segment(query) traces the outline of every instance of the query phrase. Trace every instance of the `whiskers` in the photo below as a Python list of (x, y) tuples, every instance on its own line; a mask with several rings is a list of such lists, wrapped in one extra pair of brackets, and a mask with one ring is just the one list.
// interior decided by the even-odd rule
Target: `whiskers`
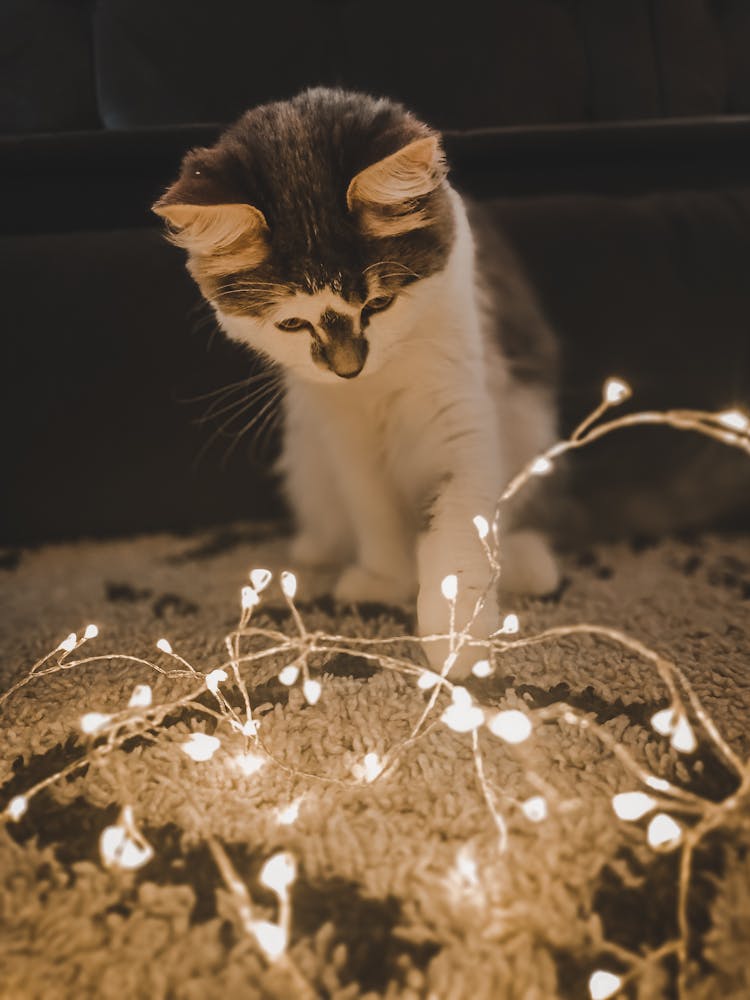
[(188, 403), (209, 402), (206, 411), (194, 421), (200, 425), (217, 422), (216, 427), (201, 447), (195, 459), (194, 468), (198, 467), (213, 445), (221, 439), (229, 438), (229, 444), (223, 455), (221, 464), (224, 469), (242, 439), (251, 432), (252, 455), (259, 459), (265, 457), (265, 452), (282, 418), (281, 400), (285, 391), (281, 370), (275, 366), (270, 366), (245, 378), (184, 401)]

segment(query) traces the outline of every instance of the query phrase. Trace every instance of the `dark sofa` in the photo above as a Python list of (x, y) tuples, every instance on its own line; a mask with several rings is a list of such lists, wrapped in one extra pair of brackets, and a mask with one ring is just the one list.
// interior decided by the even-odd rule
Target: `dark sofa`
[[(220, 438), (195, 462), (213, 427), (195, 423), (207, 405), (185, 401), (244, 375), (249, 359), (216, 335), (177, 250), (166, 244), (148, 207), (175, 174), (185, 149), (212, 142), (223, 124), (248, 107), (320, 83), (364, 89), (400, 99), (443, 131), (455, 185), (486, 203), (507, 229), (562, 339), (561, 425), (566, 430), (596, 402), (603, 377), (616, 372), (634, 383), (637, 407), (723, 407), (750, 399), (750, 4), (742, 0), (473, 0), (444, 11), (435, 5), (337, 0), (260, 5), (218, 0), (210, 5), (174, 0), (6, 0), (0, 7), (0, 161), (4, 467), (0, 543), (14, 545), (59, 538), (193, 527), (247, 517), (279, 516), (280, 500), (268, 472), (269, 452), (257, 455), (242, 446), (223, 464), (230, 437)], [(686, 526), (706, 515), (735, 521), (748, 509), (749, 461), (714, 444), (656, 431), (598, 447), (575, 465), (574, 489), (587, 498), (592, 520), (612, 532)], [(651, 494), (672, 497), (669, 515), (653, 513)], [(628, 493), (638, 497), (639, 523), (627, 521), (633, 504), (612, 501)]]

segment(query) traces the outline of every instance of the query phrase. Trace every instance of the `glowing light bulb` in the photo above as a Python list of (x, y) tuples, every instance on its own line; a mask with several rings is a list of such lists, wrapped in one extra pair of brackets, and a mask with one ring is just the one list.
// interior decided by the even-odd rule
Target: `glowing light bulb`
[(507, 710), (496, 713), (488, 722), (488, 727), (492, 733), (507, 742), (513, 744), (521, 743), (529, 737), (532, 731), (532, 722), (526, 714), (518, 710)]
[(680, 715), (677, 720), (671, 735), (670, 744), (678, 751), (684, 753), (691, 753), (695, 751), (697, 747), (697, 740), (690, 724), (684, 715)]
[(518, 616), (512, 613), (505, 616), (502, 627), (500, 631), (504, 634), (514, 634), (518, 632), (520, 628), (520, 624)]
[(66, 652), (71, 652), (75, 647), (77, 643), (77, 638), (76, 633), (70, 633), (66, 638), (66, 639), (61, 642), (57, 648), (65, 651)]
[(445, 709), (441, 716), (441, 720), (451, 729), (456, 732), (463, 733), (478, 729), (484, 722), (484, 711), (473, 703), (471, 696), (465, 688), (456, 686), (453, 690), (453, 703)]
[(294, 857), (288, 852), (281, 852), (268, 859), (261, 870), (259, 878), (261, 883), (281, 896), (285, 894), (289, 886), (296, 880), (296, 863)]
[(197, 762), (204, 762), (210, 760), (221, 744), (219, 739), (213, 736), (201, 733), (193, 733), (188, 736), (186, 740), (180, 744), (181, 749), (192, 759)]
[(541, 476), (547, 475), (552, 472), (553, 467), (552, 463), (546, 456), (541, 456), (534, 460), (529, 469), (530, 473), (534, 475)]
[(636, 821), (656, 807), (657, 801), (651, 796), (645, 793), (634, 791), (615, 795), (612, 799), (613, 809), (619, 818), (626, 821)]
[(489, 524), (486, 518), (480, 515), (476, 515), (473, 519), (473, 523), (480, 539), (485, 539), (489, 532)]
[(488, 660), (482, 659), (475, 663), (472, 668), (472, 674), (479, 678), (484, 678), (489, 676), (493, 672), (493, 668)]
[(603, 970), (596, 970), (589, 978), (588, 986), (591, 1000), (607, 1000), (615, 995), (622, 985), (622, 978), (616, 974)]
[(614, 377), (610, 377), (605, 382), (603, 388), (603, 399), (610, 405), (617, 405), (628, 399), (632, 394), (632, 390), (629, 384), (620, 378)]
[(656, 850), (671, 850), (679, 844), (682, 836), (682, 828), (672, 817), (664, 813), (659, 813), (650, 821), (647, 832), (647, 839), (650, 846)]
[(314, 705), (317, 703), (321, 695), (322, 690), (321, 685), (318, 681), (310, 679), (305, 681), (303, 685), (303, 691), (305, 698), (309, 704)]
[(664, 779), (651, 775), (645, 778), (645, 783), (650, 787), (655, 790), (663, 792), (669, 792), (671, 787), (669, 782)]
[(165, 638), (160, 638), (156, 644), (157, 648), (163, 652), (169, 655), (173, 653), (172, 647), (169, 641)]
[(93, 734), (97, 732), (105, 726), (111, 720), (112, 716), (107, 714), (95, 712), (90, 712), (83, 715), (80, 720), (80, 726), (82, 731), (87, 734)]
[(251, 926), (253, 932), (263, 952), (269, 960), (276, 960), (285, 952), (287, 944), (287, 935), (284, 928), (268, 921), (254, 921)]
[(292, 599), (295, 597), (297, 589), (297, 579), (294, 573), (287, 571), (281, 572), (281, 587), (283, 592), (287, 598)]
[(279, 680), (283, 685), (290, 686), (295, 683), (299, 675), (299, 668), (295, 665), (291, 664), (284, 667), (280, 672), (278, 676)]
[(142, 708), (151, 707), (153, 696), (151, 687), (147, 684), (138, 684), (134, 688), (127, 706), (133, 708), (138, 707)]
[(457, 576), (454, 574), (449, 574), (444, 577), (441, 583), (441, 591), (445, 600), (454, 601), (457, 595), (458, 583)]
[(22, 795), (16, 795), (8, 803), (4, 811), (12, 821), (19, 821), (27, 811), (28, 807), (28, 799)]
[(272, 573), (267, 569), (261, 568), (257, 568), (250, 571), (249, 577), (254, 588), (257, 593), (262, 592), (268, 584), (272, 578)]
[(266, 759), (256, 754), (249, 753), (237, 754), (232, 759), (232, 764), (236, 767), (246, 776), (252, 776), (262, 769), (266, 763)]
[(366, 782), (371, 783), (382, 773), (384, 766), (379, 757), (376, 753), (372, 752), (365, 755), (364, 762), (361, 769), (361, 776)]
[(241, 606), (243, 610), (248, 610), (256, 606), (260, 603), (260, 597), (253, 587), (246, 585), (241, 588)]
[(730, 429), (743, 433), (747, 431), (750, 427), (750, 417), (738, 409), (732, 409), (721, 412), (717, 416), (718, 421), (724, 426)]
[(461, 879), (465, 882), (473, 886), (479, 885), (479, 881), (477, 864), (470, 847), (464, 846), (456, 853), (456, 869)]
[(439, 674), (429, 670), (424, 670), (421, 673), (417, 681), (417, 686), (423, 690), (428, 690), (436, 686), (440, 682), (441, 678)]
[(88, 640), (98, 637), (99, 631), (97, 625), (93, 624), (89, 624), (86, 628), (84, 634), (84, 639)]
[(153, 848), (139, 835), (135, 838), (125, 825), (118, 824), (104, 828), (102, 832), (99, 843), (102, 860), (105, 866), (130, 870), (134, 870), (143, 866), (151, 860), (154, 854)]
[(533, 796), (521, 803), (521, 810), (528, 819), (533, 822), (541, 822), (548, 817), (548, 809), (546, 801), (543, 796)]
[(252, 719), (248, 719), (243, 725), (241, 730), (243, 734), (248, 737), (255, 737), (257, 734), (258, 723)]
[(220, 667), (209, 672), (205, 677), (205, 683), (208, 690), (215, 695), (217, 695), (219, 686), (220, 683), (228, 679), (228, 675), (226, 671)]
[(299, 811), (302, 799), (301, 798), (294, 801), (287, 806), (279, 809), (276, 814), (277, 822), (282, 825), (291, 825), (296, 822), (299, 816)]
[(660, 734), (666, 736), (671, 734), (675, 726), (675, 712), (673, 708), (666, 708), (655, 713), (651, 718), (650, 722), (654, 730)]

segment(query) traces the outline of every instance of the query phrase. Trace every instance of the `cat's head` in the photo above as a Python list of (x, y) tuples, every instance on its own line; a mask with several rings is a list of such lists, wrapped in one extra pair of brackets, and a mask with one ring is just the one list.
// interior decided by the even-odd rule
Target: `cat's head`
[(153, 207), (168, 222), (171, 239), (188, 251), (188, 268), (227, 332), (303, 378), (333, 382), (376, 370), (386, 359), (394, 341), (414, 324), (414, 293), (420, 282), (444, 268), (454, 240), (454, 218), (439, 137), (396, 103), (338, 90), (315, 88), (289, 101), (267, 104), (246, 113), (212, 147), (193, 150), (184, 159), (179, 178)]

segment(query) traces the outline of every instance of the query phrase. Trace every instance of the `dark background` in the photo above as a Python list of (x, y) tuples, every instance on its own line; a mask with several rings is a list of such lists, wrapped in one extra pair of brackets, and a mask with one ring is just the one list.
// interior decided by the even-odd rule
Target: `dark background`
[[(429, 3), (302, 2), (261, 5), (221, 0), (210, 5), (178, 0), (5, 0), (0, 6), (0, 257), (3, 461), (0, 543), (16, 545), (61, 538), (171, 529), (284, 513), (267, 468), (274, 445), (260, 455), (244, 442), (222, 463), (233, 438), (221, 436), (197, 459), (216, 425), (196, 423), (208, 404), (184, 401), (242, 377), (253, 362), (216, 334), (177, 250), (164, 242), (149, 206), (176, 173), (185, 149), (214, 141), (222, 125), (248, 107), (319, 83), (344, 85), (398, 98), (444, 133), (454, 185), (487, 203), (513, 240), (563, 344), (561, 424), (566, 431), (597, 401), (603, 378), (615, 372), (633, 382), (636, 408), (678, 406), (722, 408), (750, 400), (750, 6), (745, 0), (510, 0), (466, 2), (445, 11)], [(574, 487), (599, 529), (630, 532), (699, 523), (734, 523), (748, 511), (749, 460), (711, 443), (655, 431), (631, 432), (576, 461)]]

